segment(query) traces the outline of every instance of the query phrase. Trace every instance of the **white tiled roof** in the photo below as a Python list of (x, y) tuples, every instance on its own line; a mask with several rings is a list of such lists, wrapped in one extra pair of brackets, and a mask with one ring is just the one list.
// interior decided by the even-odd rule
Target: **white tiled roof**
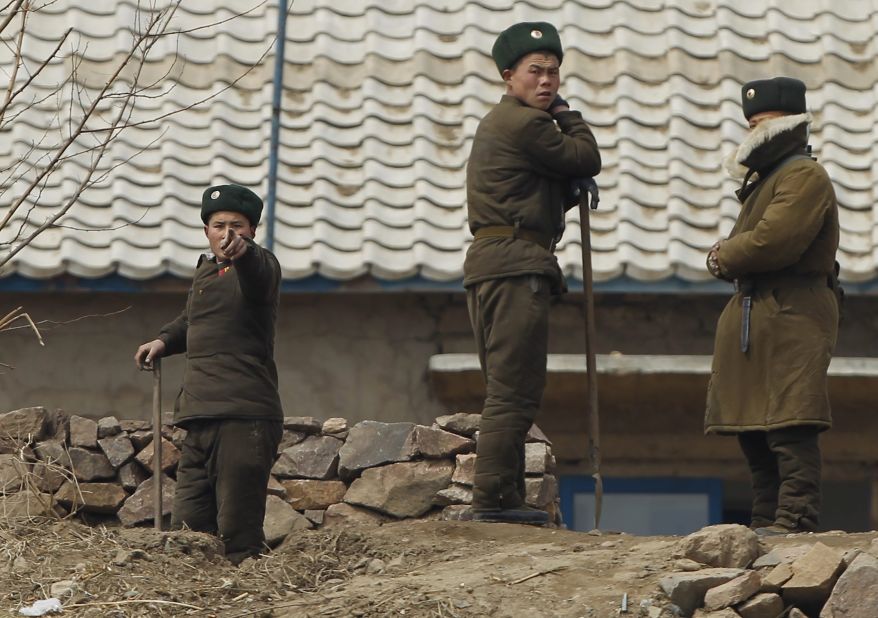
[[(565, 45), (562, 93), (592, 126), (602, 149), (601, 209), (592, 215), (595, 279), (707, 281), (703, 256), (712, 243), (730, 230), (738, 209), (734, 182), (724, 176), (719, 161), (745, 134), (738, 101), (742, 81), (784, 73), (805, 80), (814, 118), (812, 145), (834, 180), (842, 208), (840, 261), (844, 280), (857, 283), (878, 278), (878, 230), (875, 205), (878, 194), (878, 0), (474, 0), (294, 0), (287, 28), (275, 250), (288, 280), (317, 275), (344, 281), (366, 274), (383, 279), (459, 280), (469, 236), (465, 214), (465, 166), (476, 125), (502, 93), (489, 51), (498, 32), (518, 20), (546, 20), (558, 25)], [(187, 277), (205, 243), (198, 214), (200, 193), (207, 184), (235, 181), (266, 195), (276, 6), (254, 0), (248, 15), (158, 41), (147, 74), (154, 79), (171, 69), (161, 98), (142, 98), (136, 119), (161, 115), (220, 91), (210, 104), (167, 117), (160, 123), (126, 130), (107, 157), (104, 180), (83, 195), (59, 228), (48, 231), (18, 255), (4, 273), (44, 278), (66, 273), (90, 278), (115, 273), (138, 280), (168, 273)], [(81, 79), (94, 89), (126, 48), (136, 0), (58, 1), (33, 16), (25, 54), (31, 63), (50, 53), (63, 30), (72, 25), (82, 43)], [(58, 101), (35, 102), (0, 134), (0, 170), (42, 138)], [(70, 196), (85, 163), (73, 161), (50, 179), (37, 204), (18, 211), (34, 224)], [(251, 3), (201, 0), (181, 3), (173, 26), (186, 30), (232, 17), (231, 6), (249, 8)], [(578, 218), (572, 210), (558, 256), (567, 275), (581, 275)], [(71, 60), (48, 67), (31, 91), (37, 100), (65, 76)], [(222, 89), (268, 51), (264, 60), (231, 88)], [(11, 73), (9, 46), (0, 50), (4, 75)], [(1, 213), (22, 181), (3, 194)], [(170, 66), (176, 50), (184, 61)], [(0, 233), (6, 242), (15, 225)], [(130, 164), (110, 168), (135, 155)]]

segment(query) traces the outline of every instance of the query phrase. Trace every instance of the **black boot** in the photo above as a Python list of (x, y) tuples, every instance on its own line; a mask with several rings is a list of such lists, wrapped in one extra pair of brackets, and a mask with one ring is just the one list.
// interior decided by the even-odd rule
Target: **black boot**
[(474, 509), (472, 520), (476, 521), (498, 523), (511, 523), (543, 526), (549, 522), (548, 512), (534, 508), (524, 505), (522, 505), (514, 508), (500, 509)]

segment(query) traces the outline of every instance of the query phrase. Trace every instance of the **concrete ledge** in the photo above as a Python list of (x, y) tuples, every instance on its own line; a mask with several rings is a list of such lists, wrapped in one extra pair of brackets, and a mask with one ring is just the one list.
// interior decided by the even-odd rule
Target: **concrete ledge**
[[(736, 440), (703, 437), (703, 420), (711, 363), (711, 356), (613, 354), (597, 356), (600, 422), (605, 460), (626, 466), (665, 462), (671, 467), (661, 468), (674, 474), (682, 461), (734, 460), (740, 457)], [(878, 391), (878, 358), (833, 358), (829, 373), (829, 390), (834, 427), (821, 438), (826, 450), (826, 463), (869, 467), (878, 464), (878, 455), (874, 448), (874, 436), (878, 434), (878, 422), (874, 393)], [(560, 460), (576, 461), (584, 457), (587, 427), (585, 409), (588, 390), (584, 355), (553, 354), (548, 357), (548, 375), (538, 423), (554, 443), (554, 450)], [(477, 354), (445, 354), (431, 356), (429, 370), (434, 394), (450, 411), (480, 412), (484, 397), (484, 384)]]
[[(612, 354), (596, 356), (599, 375), (710, 375), (712, 356), (703, 355), (637, 355)], [(829, 377), (855, 377), (878, 378), (878, 358), (848, 357), (832, 358), (829, 371)], [(431, 356), (429, 363), (429, 373), (443, 373), (450, 374), (473, 371), (481, 373), (477, 354), (440, 354)], [(586, 373), (585, 355), (566, 354), (549, 354), (547, 366), (549, 373)]]

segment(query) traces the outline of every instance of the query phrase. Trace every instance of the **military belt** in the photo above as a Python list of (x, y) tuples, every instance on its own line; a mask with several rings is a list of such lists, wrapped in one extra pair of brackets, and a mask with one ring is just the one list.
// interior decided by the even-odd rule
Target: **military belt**
[(519, 238), (537, 244), (550, 251), (553, 249), (554, 239), (544, 234), (531, 230), (519, 228), (512, 226), (485, 226), (476, 230), (474, 234), (474, 239), (491, 238)]
[(749, 349), (750, 337), (750, 320), (752, 305), (752, 297), (755, 290), (777, 288), (806, 288), (826, 286), (830, 289), (834, 289), (834, 276), (827, 274), (786, 274), (781, 275), (775, 274), (735, 279), (735, 290), (742, 295), (742, 317), (740, 347), (742, 353), (746, 353)]

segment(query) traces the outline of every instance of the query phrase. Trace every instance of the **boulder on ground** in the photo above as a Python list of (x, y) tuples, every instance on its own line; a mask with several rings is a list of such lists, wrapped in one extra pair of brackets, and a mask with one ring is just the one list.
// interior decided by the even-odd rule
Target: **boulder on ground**
[(459, 413), (441, 416), (436, 419), (436, 424), (441, 428), (460, 435), (468, 437), (473, 437), (479, 429), (481, 417), (481, 414)]
[(77, 415), (71, 415), (69, 419), (69, 441), (71, 446), (87, 448), (96, 448), (98, 437), (98, 425), (94, 420)]
[(302, 442), (283, 450), (280, 456), (272, 469), (272, 473), (279, 478), (301, 478), (321, 480), (331, 479), (335, 476), (338, 468), (339, 452), (343, 442), (336, 438), (328, 436), (309, 436)]
[(769, 571), (763, 578), (762, 592), (780, 592), (782, 585), (792, 578), (793, 574), (791, 563), (782, 563)]
[(84, 482), (113, 479), (116, 473), (107, 456), (100, 452), (95, 452), (79, 447), (73, 447), (69, 449), (69, 456), (71, 464), (71, 469), (78, 480)]
[[(153, 520), (155, 516), (154, 503), (154, 477), (150, 477), (140, 485), (136, 491), (125, 501), (117, 513), (117, 517), (124, 526), (131, 526)], [(170, 514), (172, 509), (176, 482), (163, 474), (161, 478), (162, 488), (162, 516)]]
[(282, 499), (276, 496), (268, 495), (266, 502), (266, 509), (263, 527), (266, 543), (271, 547), (276, 546), (291, 533), (297, 530), (305, 530), (313, 527), (312, 522), (299, 513)]
[(680, 543), (677, 549), (677, 555), (717, 568), (747, 568), (760, 554), (759, 544), (757, 535), (747, 527), (737, 524), (720, 524), (706, 527), (684, 538)]
[(134, 491), (151, 475), (145, 471), (141, 465), (134, 461), (130, 461), (120, 467), (118, 471), (118, 478), (123, 488), (130, 492)]
[(373, 421), (362, 421), (350, 429), (347, 439), (339, 452), (339, 474), (343, 481), (354, 478), (364, 469), (385, 464), (411, 460), (416, 454), (413, 435), (415, 426), (413, 423), (385, 423)]
[[(166, 474), (176, 469), (182, 454), (173, 443), (162, 436), (161, 443), (161, 471)], [(152, 474), (153, 468), (153, 461), (155, 453), (155, 442), (152, 440), (137, 454), (135, 459), (148, 471)]]
[(43, 407), (29, 407), (0, 414), (0, 436), (13, 441), (33, 442), (42, 440), (46, 438), (49, 421), (49, 412)]
[(525, 473), (529, 475), (538, 475), (551, 474), (554, 472), (555, 462), (550, 448), (547, 444), (540, 442), (534, 442), (525, 444)]
[(332, 417), (323, 422), (322, 429), (322, 433), (343, 439), (347, 437), (349, 431), (349, 427), (347, 419), (338, 417)]
[(861, 553), (842, 574), (835, 585), (828, 600), (821, 611), (820, 618), (874, 618), (878, 611), (878, 558), (866, 553)]
[(97, 422), (98, 435), (97, 436), (99, 440), (120, 434), (122, 431), (121, 424), (115, 416), (101, 417)]
[(27, 465), (18, 456), (11, 454), (2, 454), (0, 457), (0, 494), (9, 493), (13, 493), (25, 487), (26, 480), (30, 472)]
[(725, 608), (717, 611), (709, 611), (702, 609), (697, 609), (693, 615), (693, 618), (740, 618), (739, 614), (731, 608)]
[(472, 487), (453, 483), (450, 486), (437, 492), (434, 503), (440, 506), (457, 505), (464, 504), (468, 505), (472, 503)]
[(779, 595), (772, 593), (759, 593), (735, 609), (742, 618), (776, 618), (782, 614), (784, 609), (784, 604), (782, 599)]
[(790, 564), (800, 557), (804, 555), (810, 550), (812, 546), (803, 544), (804, 545), (779, 546), (775, 546), (768, 552), (764, 554), (754, 561), (752, 568), (757, 569), (768, 567), (774, 567), (782, 563), (786, 563)]
[(748, 600), (760, 591), (761, 579), (760, 575), (754, 571), (747, 571), (740, 576), (730, 581), (710, 589), (706, 592), (704, 603), (704, 609), (708, 611), (715, 611), (732, 607)]
[(361, 477), (353, 482), (344, 497), (345, 503), (368, 507), (397, 518), (418, 517), (431, 509), (437, 492), (449, 485), (453, 471), (453, 465), (449, 462), (427, 460), (423, 461), (395, 463), (376, 468), (370, 468), (364, 471)]
[(124, 464), (133, 457), (135, 453), (135, 449), (130, 439), (125, 434), (116, 434), (98, 439), (98, 444), (110, 463), (114, 468), (118, 468)]
[(298, 510), (323, 510), (333, 504), (342, 502), (348, 487), (343, 482), (334, 480), (328, 481), (304, 479), (294, 479), (281, 482), (285, 492), (286, 500), (292, 507)]
[(373, 527), (378, 526), (390, 520), (388, 517), (369, 509), (357, 507), (346, 503), (338, 503), (327, 508), (324, 513), (323, 528), (330, 529), (345, 528), (350, 526), (357, 527)]
[(456, 456), (456, 464), (452, 479), (453, 482), (464, 485), (471, 486), (474, 484), (476, 453), (470, 453), (468, 454), (460, 454)]
[(422, 426), (415, 426), (412, 438), (414, 442), (415, 453), (427, 458), (441, 459), (453, 457), (460, 453), (469, 452), (475, 450), (475, 441), (441, 429)]
[(704, 597), (708, 590), (732, 580), (743, 574), (745, 570), (736, 568), (708, 568), (693, 572), (671, 573), (660, 578), (659, 584), (663, 591), (674, 604), (681, 608), (685, 615), (691, 615), (694, 610), (702, 606), (704, 602)]
[(87, 512), (114, 515), (127, 497), (125, 490), (117, 483), (80, 483), (76, 484), (68, 481), (64, 483), (55, 495), (55, 499), (67, 509), (71, 511), (80, 510)]
[(543, 508), (554, 501), (558, 494), (557, 478), (552, 475), (544, 475), (538, 478), (529, 477), (525, 479), (526, 493), (525, 504), (538, 508)]
[(306, 417), (285, 417), (283, 423), (283, 429), (296, 432), (302, 432), (308, 434), (315, 434), (320, 433), (322, 427), (322, 423), (313, 417), (308, 416)]
[(26, 489), (9, 495), (0, 495), (0, 519), (7, 522), (42, 517), (50, 517), (54, 516), (53, 506), (54, 502), (52, 495)]
[(812, 548), (809, 552), (792, 563), (793, 577), (781, 586), (781, 593), (786, 603), (804, 608), (808, 607), (821, 606), (829, 597), (836, 582), (844, 569), (843, 557), (841, 553), (818, 542)]

